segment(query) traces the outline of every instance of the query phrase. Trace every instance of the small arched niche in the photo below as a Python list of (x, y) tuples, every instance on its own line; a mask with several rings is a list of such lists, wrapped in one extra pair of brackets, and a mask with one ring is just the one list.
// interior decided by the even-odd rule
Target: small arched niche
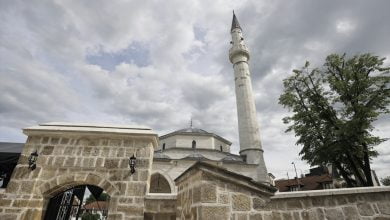
[(171, 189), (170, 185), (168, 181), (164, 176), (159, 173), (156, 173), (151, 176), (151, 180), (149, 193), (171, 193)]
[(194, 139), (192, 142), (192, 148), (195, 149), (196, 147), (196, 141)]

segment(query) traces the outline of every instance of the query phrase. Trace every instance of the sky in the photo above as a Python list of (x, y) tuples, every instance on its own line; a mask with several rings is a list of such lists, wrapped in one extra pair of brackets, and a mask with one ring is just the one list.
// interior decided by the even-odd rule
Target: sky
[[(282, 92), (282, 80), (292, 74), (292, 70), (303, 66), (307, 59), (314, 66), (321, 67), (327, 55), (334, 53), (346, 53), (350, 55), (369, 52), (390, 59), (390, 12), (390, 0), (315, 1), (309, 0), (248, 0), (234, 1), (224, 0), (110, 1), (98, 0), (94, 1), (74, 0), (65, 1), (51, 0), (0, 0), (0, 141), (24, 142), (26, 137), (20, 129), (46, 122), (77, 122), (104, 123), (148, 126), (161, 135), (189, 126), (190, 117), (193, 121), (193, 126), (212, 132), (232, 141), (232, 151), (237, 154), (239, 150), (236, 105), (232, 64), (228, 60), (232, 11), (234, 9), (242, 28), (245, 39), (251, 54), (250, 64), (253, 88), (261, 132), (264, 155), (268, 170), (278, 178), (294, 177), (292, 162), (296, 163), (298, 175), (307, 172), (310, 166), (299, 158), (300, 146), (295, 145), (296, 139), (293, 133), (284, 133), (288, 126), (282, 123), (282, 118), (292, 113), (278, 104), (278, 98)], [(376, 147), (380, 155), (371, 162), (379, 177), (390, 176), (390, 141)], [(374, 134), (388, 139), (390, 132), (390, 117), (383, 115), (375, 124)]]

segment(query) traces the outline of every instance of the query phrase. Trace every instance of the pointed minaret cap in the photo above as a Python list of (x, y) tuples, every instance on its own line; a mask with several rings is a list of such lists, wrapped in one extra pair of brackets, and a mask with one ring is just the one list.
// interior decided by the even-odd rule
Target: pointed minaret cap
[(241, 30), (242, 30), (234, 12), (234, 9), (233, 12), (233, 18), (232, 22), (231, 31), (233, 31), (233, 29), (238, 28)]

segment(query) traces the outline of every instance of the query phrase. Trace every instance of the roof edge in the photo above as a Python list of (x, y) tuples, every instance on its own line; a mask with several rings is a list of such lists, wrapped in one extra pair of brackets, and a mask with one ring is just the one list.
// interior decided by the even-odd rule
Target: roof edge
[(255, 191), (259, 193), (270, 195), (272, 196), (278, 189), (265, 183), (254, 181), (252, 178), (233, 172), (226, 169), (206, 162), (199, 161), (193, 165), (186, 170), (181, 174), (174, 180), (177, 184), (186, 174), (194, 170), (201, 170), (219, 179), (223, 179), (225, 180), (244, 187), (250, 190)]
[(160, 136), (159, 138), (160, 140), (163, 139), (173, 136), (177, 135), (194, 136), (194, 134), (201, 136), (208, 136), (213, 137), (220, 140), (225, 143), (229, 145), (229, 146), (233, 143), (226, 139), (216, 134), (207, 132), (208, 133), (197, 133), (181, 132), (176, 131)]

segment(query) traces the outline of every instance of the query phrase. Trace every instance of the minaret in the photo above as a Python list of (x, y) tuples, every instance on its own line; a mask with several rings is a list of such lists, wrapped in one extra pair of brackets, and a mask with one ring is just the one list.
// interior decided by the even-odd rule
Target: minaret
[(232, 42), (232, 46), (229, 52), (229, 58), (231, 63), (233, 64), (235, 80), (235, 87), (237, 107), (239, 135), (240, 149), (240, 155), (243, 156), (248, 164), (257, 164), (256, 176), (258, 181), (263, 182), (269, 182), (268, 175), (263, 156), (263, 151), (260, 139), (260, 135), (258, 122), (256, 112), (255, 102), (252, 91), (252, 86), (248, 62), (250, 58), (249, 50), (245, 44), (241, 28), (237, 19), (233, 11), (233, 17), (231, 29)]

